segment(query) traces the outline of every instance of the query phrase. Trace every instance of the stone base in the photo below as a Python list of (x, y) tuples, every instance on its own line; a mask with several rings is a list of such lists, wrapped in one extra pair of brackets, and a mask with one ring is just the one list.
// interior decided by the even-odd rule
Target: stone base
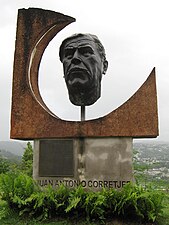
[(108, 188), (121, 188), (128, 182), (133, 180), (132, 157), (132, 138), (116, 137), (112, 138), (84, 138), (62, 139), (34, 140), (34, 153), (33, 176), (36, 181), (42, 186), (50, 184), (56, 187), (62, 183), (69, 187), (75, 187), (81, 184), (83, 187), (98, 190), (103, 187)]

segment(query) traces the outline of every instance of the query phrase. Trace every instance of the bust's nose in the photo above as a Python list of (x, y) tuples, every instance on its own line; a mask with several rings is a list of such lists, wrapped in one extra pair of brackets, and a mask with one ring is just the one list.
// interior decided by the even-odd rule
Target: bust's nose
[(74, 53), (73, 57), (72, 58), (72, 63), (77, 65), (81, 63), (81, 59), (79, 55), (78, 48)]

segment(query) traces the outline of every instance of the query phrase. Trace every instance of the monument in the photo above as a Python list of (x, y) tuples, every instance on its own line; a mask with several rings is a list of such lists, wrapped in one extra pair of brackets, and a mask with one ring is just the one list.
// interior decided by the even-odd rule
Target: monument
[[(98, 190), (103, 187), (108, 188), (121, 188), (128, 182), (133, 180), (132, 159), (132, 148), (133, 138), (154, 138), (158, 136), (158, 121), (157, 98), (155, 76), (155, 69), (153, 69), (148, 78), (135, 94), (131, 98), (118, 108), (107, 115), (100, 118), (86, 121), (66, 121), (59, 118), (49, 110), (43, 101), (39, 91), (38, 82), (38, 71), (40, 62), (45, 49), (54, 36), (66, 26), (75, 21), (74, 18), (58, 13), (52, 11), (34, 8), (20, 9), (18, 12), (13, 78), (12, 102), (11, 117), (11, 138), (25, 140), (34, 140), (34, 154), (33, 177), (42, 186), (50, 184), (57, 188), (62, 183), (69, 187), (74, 187), (81, 185), (86, 188), (91, 188), (94, 190)], [(95, 35), (87, 34), (76, 34), (64, 40), (60, 48), (60, 59), (63, 64), (64, 74), (70, 100), (74, 104), (83, 108), (95, 103), (100, 96), (102, 75), (106, 73), (108, 65), (105, 55), (104, 47)]]

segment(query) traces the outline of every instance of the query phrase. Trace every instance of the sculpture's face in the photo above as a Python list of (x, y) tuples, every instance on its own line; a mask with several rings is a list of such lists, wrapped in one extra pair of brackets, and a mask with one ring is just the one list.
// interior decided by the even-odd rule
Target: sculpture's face
[(84, 93), (88, 94), (92, 90), (93, 93), (95, 87), (96, 88), (101, 81), (102, 76), (103, 72), (103, 63), (102, 61), (96, 45), (92, 38), (87, 36), (83, 36), (85, 37), (77, 37), (67, 42), (64, 48), (63, 55), (63, 64), (65, 80), (68, 88), (69, 93), (71, 92), (76, 94), (77, 90)]

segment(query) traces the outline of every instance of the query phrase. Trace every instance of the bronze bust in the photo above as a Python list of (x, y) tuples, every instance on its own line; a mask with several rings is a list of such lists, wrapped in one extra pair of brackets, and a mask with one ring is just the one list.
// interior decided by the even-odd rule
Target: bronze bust
[(102, 75), (105, 74), (108, 67), (108, 63), (106, 59), (105, 51), (103, 46), (97, 37), (97, 36), (90, 34), (84, 34), (78, 33), (80, 34), (75, 34), (65, 39), (61, 44), (59, 53), (60, 59), (63, 64), (64, 76), (66, 84), (68, 89), (69, 97), (70, 101), (75, 105), (80, 106), (86, 106), (94, 104), (100, 97), (101, 93), (101, 83)]

